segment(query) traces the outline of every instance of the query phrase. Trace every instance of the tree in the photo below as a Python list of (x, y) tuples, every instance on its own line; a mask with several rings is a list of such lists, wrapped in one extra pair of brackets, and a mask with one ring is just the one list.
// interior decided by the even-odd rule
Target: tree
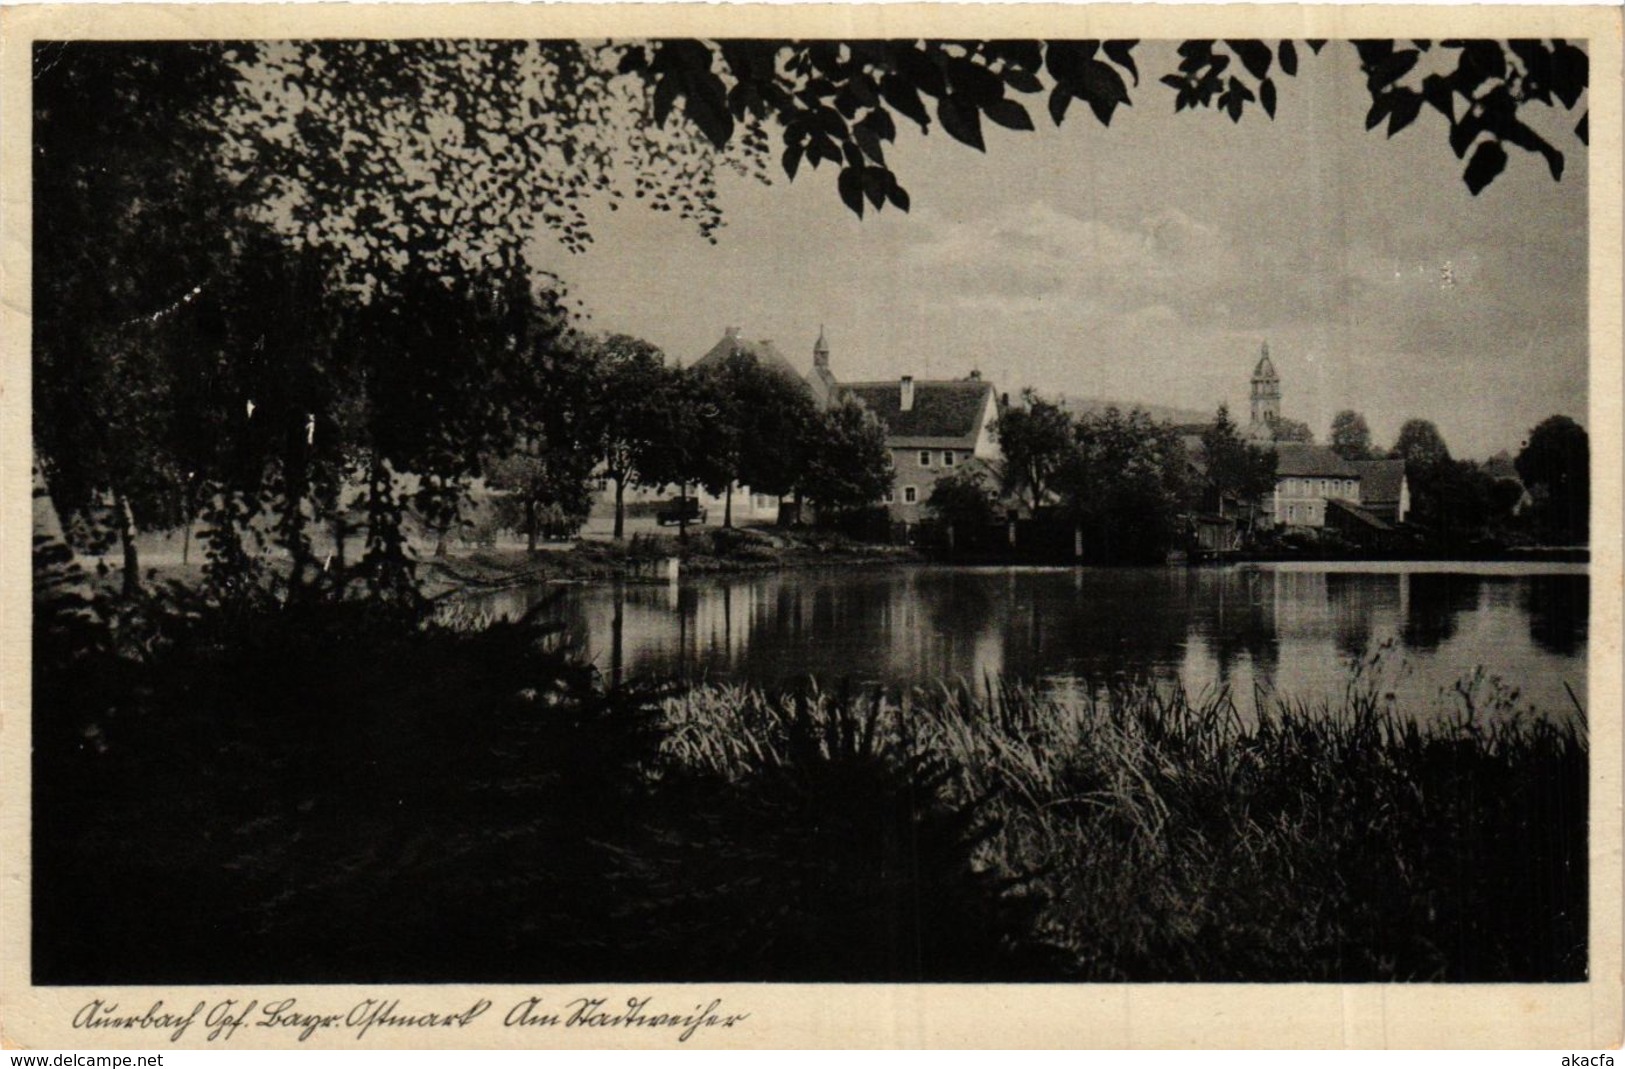
[[(696, 484), (717, 495), (724, 490), (733, 474), (731, 452), (719, 452), (719, 445), (726, 447), (730, 431), (719, 432), (719, 423), (725, 412), (724, 402), (715, 394), (715, 381), (709, 376), (688, 369), (665, 369), (644, 433), (639, 471), (642, 484), (653, 486), (678, 486), (683, 494)], [(679, 524), (679, 537), (686, 539), (688, 520), (685, 512)]]
[(1271, 450), (1243, 441), (1230, 417), (1227, 406), (1220, 404), (1214, 422), (1202, 433), (1203, 495), (1205, 506), (1218, 510), (1222, 515), (1226, 500), (1257, 501), (1275, 488), (1276, 454)]
[(1535, 499), (1535, 519), (1544, 536), (1564, 542), (1587, 542), (1589, 537), (1589, 438), (1586, 430), (1570, 417), (1555, 414), (1534, 427), (1515, 461), (1517, 471)]
[(590, 391), (590, 414), (604, 475), (613, 483), (614, 503), (613, 537), (618, 541), (624, 538), (624, 490), (630, 484), (644, 485), (643, 472), (649, 447), (648, 430), (661, 419), (660, 407), (668, 380), (663, 353), (652, 344), (624, 335), (613, 335), (591, 344), (592, 380)]
[[(889, 205), (908, 211), (910, 198), (887, 163), (883, 144), (894, 141), (901, 119), (927, 131), (934, 119), (951, 138), (984, 152), (983, 120), (1014, 131), (1035, 129), (1025, 98), (1044, 101), (1054, 125), (1062, 125), (1074, 100), (1086, 104), (1099, 123), (1109, 126), (1117, 108), (1132, 105), (1128, 78), (1140, 87), (1135, 40), (855, 41), (730, 40), (717, 42), (665, 41), (624, 46), (620, 69), (640, 73), (652, 88), (655, 121), (664, 126), (682, 100), (683, 114), (716, 147), (728, 146), (738, 124), (759, 138), (761, 120), (772, 117), (782, 131), (782, 168), (794, 180), (801, 162), (834, 164), (837, 192), (855, 214)], [(1358, 40), (1350, 42), (1372, 102), (1365, 126), (1393, 136), (1417, 120), (1425, 104), (1445, 120), (1446, 140), (1459, 160), (1472, 150), (1462, 178), (1474, 196), (1491, 183), (1507, 164), (1506, 144), (1543, 156), (1555, 180), (1563, 174), (1564, 156), (1520, 119), (1521, 110), (1536, 104), (1575, 111), (1584, 97), (1590, 69), (1585, 51), (1563, 40), (1498, 42), (1458, 39), (1439, 41)], [(1297, 75), (1299, 50), (1293, 41), (1189, 40), (1180, 44), (1178, 70), (1159, 77), (1177, 111), (1214, 108), (1236, 122), (1255, 101), (1271, 119), (1278, 108), (1278, 80)], [(1581, 145), (1589, 138), (1585, 112), (1573, 131)], [(1327, 42), (1311, 39), (1306, 47), (1317, 56)]]
[(112, 526), (124, 550), (123, 590), (133, 595), (141, 584), (135, 538), (138, 527), (169, 525), (178, 519), (188, 470), (172, 438), (175, 390), (184, 384), (162, 358), (174, 343), (175, 315), (214, 283), (227, 257), (235, 193), (212, 168), (217, 137), (207, 109), (224, 91), (231, 75), (219, 51), (211, 46), (180, 43), (61, 42), (36, 45), (33, 58), (33, 429), (35, 446), (56, 508), (70, 529), (100, 528), (110, 501)]
[(1273, 441), (1310, 444), (1314, 443), (1314, 434), (1305, 422), (1277, 416), (1270, 424)]
[(821, 512), (830, 513), (873, 505), (879, 501), (892, 486), (893, 469), (884, 426), (869, 409), (848, 397), (821, 414), (816, 433), (811, 437), (804, 471), (798, 486), (799, 494), (812, 502)]
[(1431, 421), (1420, 419), (1410, 419), (1403, 424), (1390, 455), (1395, 458), (1405, 460), (1408, 472), (1427, 470), (1449, 461), (1451, 457), (1449, 449), (1437, 428)]
[(1009, 408), (1000, 415), (993, 428), (1004, 456), (1000, 487), (1006, 493), (1025, 495), (1034, 511), (1046, 503), (1054, 475), (1065, 462), (1074, 443), (1072, 419), (1066, 411), (1054, 403), (1043, 399), (1030, 387), (1023, 391), (1020, 406)]
[(1338, 412), (1333, 418), (1330, 429), (1329, 442), (1330, 448), (1345, 460), (1356, 461), (1371, 459), (1373, 455), (1370, 429), (1363, 415), (1357, 412), (1345, 409)]
[(1113, 407), (1081, 417), (1075, 425), (1075, 443), (1056, 479), (1065, 507), (1077, 525), (1087, 557), (1101, 561), (1159, 561), (1177, 538), (1178, 517), (1188, 492), (1186, 485), (1187, 456), (1177, 433), (1138, 408), (1125, 413)]
[(217, 110), (224, 164), (232, 179), (256, 186), (260, 218), (294, 242), (330, 248), (341, 255), (346, 282), (363, 290), (387, 289), (414, 257), (441, 274), (465, 272), (518, 256), (538, 231), (549, 231), (569, 248), (580, 249), (592, 240), (584, 205), (598, 195), (617, 205), (630, 194), (658, 211), (675, 211), (710, 237), (722, 223), (715, 201), (714, 171), (725, 165), (759, 173), (759, 139), (746, 128), (735, 147), (721, 152), (686, 124), (658, 125), (646, 122), (650, 105), (641, 82), (617, 70), (621, 49), (580, 40), (304, 40), (225, 48), (239, 75)]
[(806, 439), (816, 421), (816, 409), (804, 384), (765, 365), (751, 352), (736, 349), (715, 366), (702, 370), (719, 411), (711, 423), (712, 455), (724, 471), (727, 495), (723, 526), (732, 527), (732, 487), (741, 482), (762, 494), (781, 495), (793, 488), (804, 460)]
[(1483, 533), (1483, 526), (1489, 515), (1489, 480), (1475, 465), (1455, 460), (1437, 427), (1429, 420), (1409, 419), (1401, 427), (1390, 456), (1404, 461), (1414, 505), (1414, 522), (1427, 530), (1434, 542), (1450, 547)]
[(528, 554), (536, 554), (538, 538), (549, 530), (580, 527), (587, 517), (591, 504), (593, 459), (591, 453), (569, 447), (550, 448), (537, 442), (528, 451), (511, 454), (491, 461), (487, 469), (487, 482), (498, 494), (498, 513), (505, 525), (525, 533)]
[(603, 371), (600, 349), (585, 340), (549, 327), (531, 328), (521, 339), (527, 360), (517, 363), (512, 372), (528, 372), (531, 378), (505, 400), (512, 444), (484, 464), (483, 473), (489, 486), (498, 492), (499, 514), (509, 526), (525, 532), (528, 552), (534, 554), (538, 537), (546, 531), (577, 530), (590, 512), (594, 475), (603, 441), (600, 406)]
[(965, 468), (953, 472), (937, 480), (925, 502), (925, 508), (947, 529), (950, 549), (959, 545), (965, 536), (973, 539), (998, 521), (995, 496), (983, 471), (977, 468)]

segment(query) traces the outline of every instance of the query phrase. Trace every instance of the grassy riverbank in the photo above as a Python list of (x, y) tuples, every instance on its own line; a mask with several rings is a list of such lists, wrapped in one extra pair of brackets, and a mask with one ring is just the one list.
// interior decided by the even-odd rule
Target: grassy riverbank
[[(914, 562), (923, 558), (912, 548), (856, 541), (836, 532), (804, 528), (704, 526), (691, 529), (685, 539), (677, 534), (639, 532), (621, 541), (582, 538), (567, 544), (545, 544), (532, 554), (519, 547), (492, 548), (448, 547), (445, 556), (435, 556), (435, 543), (416, 538), (407, 542), (423, 592), (431, 597), (459, 590), (487, 590), (557, 581), (664, 577), (661, 568), (668, 559), (677, 559), (684, 574), (724, 574), (792, 568)], [(191, 588), (203, 584), (203, 554), (199, 548), (185, 564), (173, 538), (146, 550), (142, 572), (150, 586), (178, 582)], [(120, 578), (114, 559), (92, 558), (85, 565), (104, 589), (116, 591)], [(287, 562), (274, 547), (266, 551), (271, 575), (286, 574)], [(325, 559), (329, 546), (318, 544), (317, 560)]]
[(479, 550), (462, 557), (424, 560), (419, 569), (430, 593), (448, 589), (504, 587), (559, 580), (631, 577), (664, 578), (663, 564), (676, 558), (684, 574), (721, 574), (803, 567), (910, 562), (921, 558), (910, 548), (858, 542), (837, 533), (801, 528), (732, 528), (706, 527), (691, 530), (685, 539), (675, 534), (638, 534), (622, 541), (578, 540), (567, 547), (548, 549), (531, 555), (521, 550)]
[(1090, 701), (1054, 701), (1025, 688), (941, 689), (904, 696), (767, 695), (740, 689), (607, 688), (595, 671), (553, 648), (539, 620), (456, 630), (362, 603), (224, 609), (191, 603), (87, 603), (37, 577), (34, 732), (34, 966), (36, 983), (696, 980), (1523, 980), (1580, 978), (1585, 972), (1587, 746), (1582, 732), (1538, 722), (1431, 717), (1420, 724), (1357, 693), (1329, 707), (1276, 707), (1245, 718), (1227, 703), (1127, 688)]

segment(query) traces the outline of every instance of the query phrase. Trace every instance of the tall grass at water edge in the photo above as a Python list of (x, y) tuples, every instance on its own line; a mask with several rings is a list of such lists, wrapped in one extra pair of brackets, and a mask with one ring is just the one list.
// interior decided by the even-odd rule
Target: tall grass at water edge
[(666, 700), (669, 754), (683, 765), (743, 783), (807, 765), (809, 751), (825, 763), (882, 767), (909, 789), (916, 813), (957, 813), (972, 878), (1023, 908), (1025, 957), (1069, 978), (1104, 980), (1431, 980), (1456, 981), (1584, 979), (1587, 935), (1587, 746), (1582, 722), (1485, 713), (1482, 697), (1498, 695), (1481, 673), (1457, 689), (1458, 705), (1443, 715), (1402, 710), (1375, 688), (1352, 684), (1341, 700), (1312, 703), (1264, 699), (1246, 716), (1226, 691), (1199, 697), (1145, 685), (1062, 699), (1021, 684), (955, 685), (902, 695), (766, 694), (750, 688), (709, 686)]

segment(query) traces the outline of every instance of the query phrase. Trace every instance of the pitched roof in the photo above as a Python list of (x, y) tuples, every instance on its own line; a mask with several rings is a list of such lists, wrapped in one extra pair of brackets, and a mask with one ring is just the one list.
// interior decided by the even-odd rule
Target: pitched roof
[(1498, 480), (1516, 481), (1522, 483), (1511, 455), (1507, 451), (1503, 450), (1485, 461), (1482, 466), (1482, 470), (1491, 477)]
[(1351, 463), (1345, 460), (1329, 447), (1299, 443), (1277, 443), (1277, 476), (1321, 476), (1347, 478), (1359, 477), (1360, 473)]
[(1375, 530), (1384, 531), (1393, 530), (1390, 525), (1366, 510), (1349, 502), (1338, 499), (1331, 499), (1327, 501), (1327, 509), (1339, 509), (1352, 517), (1362, 524)]
[(802, 381), (801, 376), (781, 353), (776, 348), (771, 340), (748, 341), (741, 337), (740, 327), (729, 327), (722, 338), (703, 356), (694, 363), (693, 368), (706, 368), (717, 367), (733, 353), (743, 353), (754, 357), (760, 365), (798, 383)]
[(859, 400), (886, 425), (888, 437), (894, 445), (910, 445), (915, 440), (931, 440), (930, 445), (943, 440), (961, 440), (968, 446), (979, 433), (988, 400), (994, 394), (991, 383), (978, 380), (950, 381), (916, 381), (913, 385), (914, 400), (912, 408), (905, 413), (901, 408), (901, 383), (894, 381), (843, 384), (842, 389)]
[(1360, 501), (1366, 505), (1386, 503), (1396, 503), (1400, 500), (1405, 473), (1404, 460), (1392, 459), (1351, 462), (1361, 478)]

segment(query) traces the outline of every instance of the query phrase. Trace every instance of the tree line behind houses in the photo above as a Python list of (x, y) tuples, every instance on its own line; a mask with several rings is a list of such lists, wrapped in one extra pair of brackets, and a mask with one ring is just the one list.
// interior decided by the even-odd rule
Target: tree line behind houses
[[(1276, 450), (1245, 437), (1222, 404), (1194, 443), (1140, 409), (1109, 408), (1077, 414), (1029, 389), (1001, 417), (995, 429), (1004, 457), (996, 479), (974, 469), (940, 479), (926, 505), (956, 546), (997, 543), (1012, 506), (1059, 529), (1050, 538), (1073, 534), (1072, 553), (1097, 562), (1153, 561), (1187, 544), (1191, 516), (1200, 513), (1228, 514), (1243, 529), (1243, 542), (1261, 550), (1298, 548), (1275, 525), (1260, 522), (1266, 499), (1276, 486)], [(1532, 428), (1515, 459), (1505, 454), (1485, 462), (1454, 458), (1432, 420), (1407, 419), (1389, 450), (1375, 448), (1364, 415), (1344, 409), (1332, 419), (1327, 445), (1344, 460), (1402, 459), (1414, 504), (1408, 525), (1409, 547), (1423, 553), (1457, 552), (1531, 544), (1584, 545), (1589, 536), (1589, 445), (1586, 430), (1568, 416), (1554, 415)], [(1313, 434), (1296, 422), (1289, 429), (1288, 441), (1313, 442)]]

